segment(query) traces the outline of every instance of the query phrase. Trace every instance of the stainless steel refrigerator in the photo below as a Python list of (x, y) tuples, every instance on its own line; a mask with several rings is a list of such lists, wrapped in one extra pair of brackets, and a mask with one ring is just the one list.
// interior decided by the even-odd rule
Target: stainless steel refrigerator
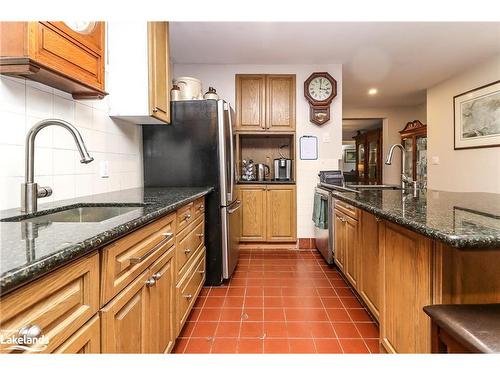
[(206, 197), (205, 223), (206, 231), (205, 243), (207, 251), (206, 285), (220, 285), (224, 279), (229, 279), (237, 264), (239, 253), (238, 246), (240, 235), (240, 210), (241, 204), (236, 191), (237, 172), (235, 166), (235, 138), (233, 130), (234, 113), (229, 103), (221, 100), (172, 101), (172, 121), (170, 125), (143, 125), (144, 181), (145, 187), (185, 187), (212, 186), (215, 190)]

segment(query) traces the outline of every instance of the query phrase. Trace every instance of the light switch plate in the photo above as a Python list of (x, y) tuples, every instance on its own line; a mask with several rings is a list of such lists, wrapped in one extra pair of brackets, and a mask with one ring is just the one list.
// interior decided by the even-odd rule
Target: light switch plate
[(432, 165), (439, 165), (440, 163), (439, 156), (432, 156), (431, 161)]
[(99, 168), (99, 174), (101, 178), (109, 178), (109, 165), (108, 161), (104, 160), (102, 161), (100, 161)]
[(330, 143), (330, 135), (329, 133), (325, 133), (323, 136), (323, 142), (326, 143)]

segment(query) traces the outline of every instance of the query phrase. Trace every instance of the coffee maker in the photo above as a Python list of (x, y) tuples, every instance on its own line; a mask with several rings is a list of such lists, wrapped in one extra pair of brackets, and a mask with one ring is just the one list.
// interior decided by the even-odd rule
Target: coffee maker
[(292, 166), (292, 160), (290, 159), (284, 158), (280, 158), (278, 159), (274, 159), (274, 180), (285, 181), (291, 181), (292, 177), (291, 178)]

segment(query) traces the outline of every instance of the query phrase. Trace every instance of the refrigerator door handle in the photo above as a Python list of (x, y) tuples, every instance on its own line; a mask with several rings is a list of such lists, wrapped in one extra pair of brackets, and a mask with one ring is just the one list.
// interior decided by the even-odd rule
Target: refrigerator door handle
[(230, 179), (231, 177), (231, 190), (228, 194), (228, 201), (232, 201), (233, 197), (235, 180), (235, 171), (234, 148), (233, 131), (231, 113), (231, 109), (229, 103), (224, 103), (224, 108), (228, 113), (227, 112), (227, 117), (229, 122), (228, 127), (229, 131), (230, 151), (230, 166), (231, 174)]
[[(231, 214), (235, 212), (239, 209), (241, 208), (241, 202), (240, 200), (236, 200), (227, 210), (228, 214)], [(234, 206), (236, 207), (233, 207)]]

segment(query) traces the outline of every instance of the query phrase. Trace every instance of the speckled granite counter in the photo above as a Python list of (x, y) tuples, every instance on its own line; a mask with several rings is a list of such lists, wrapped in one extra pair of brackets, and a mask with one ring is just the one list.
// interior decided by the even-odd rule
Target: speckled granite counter
[(1, 221), (22, 214), (17, 210), (0, 211), (0, 294), (4, 294), (59, 267), (85, 255), (122, 236), (212, 191), (210, 187), (200, 188), (141, 188), (118, 191), (40, 205), (39, 212), (50, 213), (63, 206), (96, 206), (108, 204), (123, 206), (140, 205), (131, 211), (101, 222), (51, 222), (45, 223), (9, 222)]
[(364, 190), (358, 193), (332, 191), (333, 197), (374, 214), (379, 217), (457, 248), (500, 248), (500, 194), (484, 193), (466, 193), (437, 191), (433, 190), (420, 191), (416, 199), (411, 192), (404, 192), (400, 190)]

